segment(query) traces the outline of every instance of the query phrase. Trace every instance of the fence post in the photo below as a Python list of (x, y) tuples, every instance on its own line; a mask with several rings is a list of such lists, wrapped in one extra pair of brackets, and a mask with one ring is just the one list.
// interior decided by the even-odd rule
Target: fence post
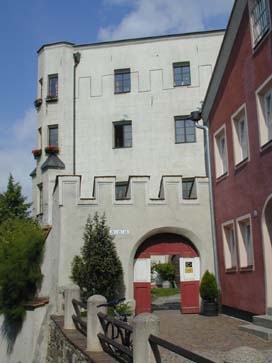
[(160, 319), (153, 314), (147, 313), (142, 313), (135, 317), (133, 321), (133, 363), (154, 363), (155, 361), (148, 339), (151, 333), (156, 336), (159, 336), (160, 330)]
[(87, 351), (99, 352), (103, 350), (100, 344), (99, 340), (97, 336), (98, 333), (102, 332), (102, 328), (99, 320), (97, 316), (98, 313), (101, 312), (106, 314), (106, 307), (103, 307), (97, 308), (97, 305), (104, 304), (107, 302), (106, 298), (101, 295), (94, 295), (90, 297), (89, 298), (87, 302)]
[(75, 329), (74, 322), (73, 324), (72, 315), (76, 313), (75, 312), (72, 303), (72, 299), (80, 300), (80, 288), (76, 285), (71, 284), (64, 287), (64, 329)]
[(253, 348), (245, 346), (241, 347), (235, 348), (226, 353), (224, 361), (224, 363), (264, 363), (265, 359), (262, 353)]

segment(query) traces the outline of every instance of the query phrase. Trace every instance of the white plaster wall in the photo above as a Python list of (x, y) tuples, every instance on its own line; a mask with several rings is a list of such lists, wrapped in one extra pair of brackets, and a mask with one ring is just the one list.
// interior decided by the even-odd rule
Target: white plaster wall
[[(38, 80), (43, 77), (43, 103), (39, 111), (37, 129), (42, 126), (43, 147), (48, 144), (48, 125), (59, 124), (60, 159), (65, 163), (66, 169), (54, 171), (55, 174), (71, 174), (72, 168), (73, 53), (81, 52), (81, 61), (77, 68), (76, 135), (76, 174), (82, 175), (81, 197), (91, 197), (94, 177), (101, 175), (116, 175), (117, 180), (127, 180), (129, 175), (150, 175), (150, 197), (157, 197), (161, 176), (181, 174), (185, 176), (205, 175), (203, 147), (203, 136), (201, 130), (197, 130), (197, 142), (190, 144), (175, 144), (175, 131), (174, 116), (187, 115), (193, 110), (200, 106), (205, 94), (223, 37), (222, 32), (185, 36), (169, 37), (81, 46), (74, 47), (66, 44), (58, 44), (44, 47), (39, 53)], [(132, 121), (133, 147), (124, 149), (113, 149), (113, 129), (112, 122), (125, 119)], [(191, 87), (173, 87), (173, 62), (189, 61), (191, 66)], [(114, 69), (131, 68), (131, 93), (114, 95)], [(59, 99), (57, 103), (46, 103), (48, 74), (59, 74)], [(40, 173), (40, 167), (46, 159), (44, 153), (38, 164), (37, 177), (32, 180), (36, 185), (44, 180), (46, 173)], [(44, 212), (44, 223), (51, 223), (50, 210)], [(34, 206), (38, 203), (34, 194)]]
[[(71, 265), (73, 257), (80, 252), (80, 248), (83, 243), (82, 237), (88, 214), (93, 214), (97, 211), (101, 214), (106, 212), (107, 223), (112, 230), (128, 230), (129, 234), (121, 235), (116, 235), (114, 240), (123, 266), (127, 298), (133, 298), (133, 268), (135, 252), (140, 244), (149, 236), (166, 232), (181, 234), (191, 240), (199, 252), (201, 260), (201, 273), (208, 269), (213, 271), (213, 262), (212, 243), (210, 227), (208, 184), (206, 179), (198, 179), (198, 191), (199, 199), (191, 203), (184, 203), (181, 198), (181, 179), (176, 177), (165, 178), (165, 200), (150, 201), (148, 197), (149, 178), (132, 178), (131, 192), (132, 196), (131, 200), (125, 201), (114, 201), (113, 196), (114, 178), (101, 178), (97, 181), (96, 190), (96, 199), (90, 200), (79, 200), (80, 186), (80, 177), (59, 177), (59, 184), (55, 192), (58, 196), (57, 204), (53, 206), (60, 213), (60, 240), (55, 242), (60, 244), (59, 250), (58, 281), (59, 287), (70, 283)], [(54, 271), (51, 278), (57, 278)]]

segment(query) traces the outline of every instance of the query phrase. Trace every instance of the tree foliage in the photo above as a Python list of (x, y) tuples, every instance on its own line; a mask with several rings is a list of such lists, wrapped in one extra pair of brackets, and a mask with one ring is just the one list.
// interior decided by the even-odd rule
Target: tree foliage
[(88, 217), (83, 238), (84, 243), (81, 249), (81, 254), (74, 257), (72, 264), (72, 272), (71, 279), (80, 287), (83, 300), (87, 300), (89, 296), (96, 294), (104, 295), (109, 300), (120, 296), (124, 291), (122, 266), (113, 242), (113, 238), (109, 233), (109, 228), (106, 224), (106, 220), (105, 215), (99, 217), (98, 213), (95, 213), (94, 218)]
[(22, 189), (19, 183), (14, 181), (14, 177), (10, 174), (8, 181), (7, 187), (6, 191), (0, 194), (0, 224), (6, 220), (13, 218), (22, 218), (26, 219), (29, 218), (29, 209), (31, 205), (30, 203), (26, 203), (27, 198), (22, 195)]
[(172, 263), (168, 262), (169, 263), (158, 263), (153, 266), (152, 265), (152, 270), (157, 272), (161, 278), (163, 280), (170, 281), (172, 284), (175, 278), (175, 272)]
[(0, 313), (5, 315), (5, 318), (11, 321), (19, 320), (23, 318), (25, 313), (24, 304), (34, 297), (42, 281), (42, 274), (40, 268), (43, 252), (43, 248), (45, 237), (44, 233), (37, 223), (30, 219), (15, 218), (6, 220), (0, 224)]
[(200, 295), (203, 300), (209, 301), (213, 301), (218, 297), (219, 291), (217, 285), (216, 279), (214, 274), (211, 273), (207, 270), (204, 274), (201, 281), (200, 286)]

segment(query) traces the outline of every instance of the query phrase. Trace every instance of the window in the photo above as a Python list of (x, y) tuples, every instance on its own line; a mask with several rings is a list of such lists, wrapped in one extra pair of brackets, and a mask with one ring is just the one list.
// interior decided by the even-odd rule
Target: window
[(178, 143), (187, 143), (196, 142), (195, 127), (195, 126), (194, 122), (187, 117), (183, 117), (175, 117), (175, 142)]
[(38, 189), (38, 207), (37, 211), (38, 213), (36, 214), (42, 214), (43, 212), (43, 184), (41, 183), (37, 185)]
[(43, 78), (40, 78), (39, 83), (39, 93), (41, 100), (43, 96)]
[(52, 75), (49, 75), (48, 78), (48, 98), (57, 98), (58, 96), (58, 75), (56, 74)]
[(270, 76), (264, 83), (256, 92), (257, 111), (258, 115), (259, 132), (260, 142), (261, 147), (263, 146), (272, 140), (272, 76)]
[(239, 252), (240, 268), (243, 269), (252, 269), (254, 264), (253, 259), (253, 246), (252, 235), (251, 222), (250, 215), (246, 215), (248, 216), (241, 217), (237, 219), (237, 230), (238, 242)]
[(51, 146), (58, 146), (58, 126), (56, 125), (52, 126), (49, 126), (48, 129), (48, 145)]
[(38, 148), (41, 149), (42, 149), (42, 130), (41, 126), (38, 130)]
[(127, 190), (128, 186), (128, 182), (117, 182), (115, 185), (115, 199), (117, 200), (121, 200), (126, 199)]
[(227, 154), (226, 135), (225, 130), (225, 126), (224, 126), (216, 132), (214, 138), (214, 146), (215, 156), (216, 176), (217, 178), (227, 173), (228, 169)]
[(114, 147), (117, 148), (121, 148), (132, 147), (132, 126), (131, 121), (126, 121), (122, 122), (117, 122), (113, 124), (114, 128)]
[(227, 222), (222, 225), (223, 238), (224, 257), (225, 261), (225, 267), (227, 270), (231, 269), (235, 269), (237, 266), (236, 242), (235, 237), (234, 226), (234, 222)]
[(131, 88), (131, 76), (130, 69), (122, 69), (120, 70), (115, 70), (114, 73), (115, 93), (126, 93), (130, 92)]
[(190, 63), (188, 62), (182, 62), (178, 63), (174, 63), (173, 66), (174, 82), (174, 86), (189, 86), (191, 83), (190, 67)]
[(184, 200), (188, 200), (197, 199), (197, 194), (195, 178), (186, 178), (182, 179), (182, 196)]
[(249, 155), (248, 136), (247, 124), (246, 111), (245, 105), (243, 105), (232, 117), (233, 142), (234, 149), (234, 153), (235, 165), (237, 165), (248, 158)]
[(269, 14), (269, 8), (268, 1), (266, 0), (253, 0), (250, 2), (250, 6), (251, 22), (252, 30), (253, 46), (256, 46), (263, 37), (266, 34), (270, 27)]

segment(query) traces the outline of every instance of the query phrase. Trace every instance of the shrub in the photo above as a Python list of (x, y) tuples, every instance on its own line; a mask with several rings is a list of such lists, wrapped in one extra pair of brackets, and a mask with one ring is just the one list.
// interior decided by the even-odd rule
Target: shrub
[(86, 301), (88, 297), (95, 294), (99, 294), (104, 296), (109, 300), (120, 297), (124, 293), (123, 276), (122, 266), (113, 242), (113, 238), (109, 233), (109, 228), (106, 224), (105, 214), (100, 218), (98, 214), (96, 213), (93, 218), (88, 217), (83, 238), (84, 243), (81, 249), (81, 256), (75, 256), (72, 262), (72, 272), (71, 279), (80, 287), (82, 300)]
[(166, 280), (171, 282), (172, 283), (173, 283), (175, 276), (175, 272), (172, 263), (157, 263), (159, 264), (155, 264), (152, 268), (152, 270), (157, 272), (160, 275), (161, 279), (165, 281)]
[(218, 297), (219, 291), (217, 285), (216, 279), (214, 275), (207, 270), (203, 276), (200, 285), (200, 295), (203, 300), (210, 301), (212, 302), (213, 301)]
[(33, 299), (42, 281), (42, 274), (40, 268), (42, 260), (45, 237), (44, 233), (37, 223), (32, 220), (18, 219), (9, 219), (0, 224), (0, 313), (4, 315), (6, 320), (13, 321), (22, 320), (25, 314), (24, 304), (30, 300)]

